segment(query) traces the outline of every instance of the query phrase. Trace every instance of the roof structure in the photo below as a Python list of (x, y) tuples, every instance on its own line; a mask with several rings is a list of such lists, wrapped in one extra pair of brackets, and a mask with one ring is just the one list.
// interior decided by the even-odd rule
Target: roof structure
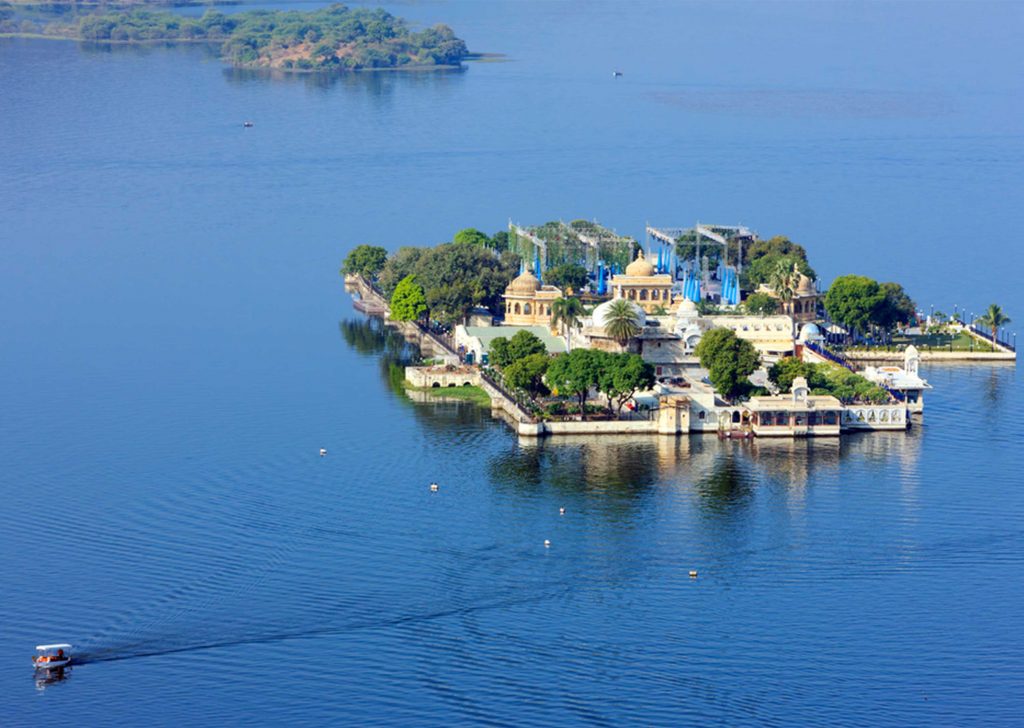
[(468, 326), (464, 328), (468, 336), (479, 339), (484, 350), (489, 352), (491, 343), (495, 338), (504, 337), (509, 339), (518, 332), (525, 330), (534, 334), (543, 341), (548, 353), (562, 353), (566, 351), (565, 343), (561, 338), (556, 336), (545, 326), (504, 326), (484, 327)]

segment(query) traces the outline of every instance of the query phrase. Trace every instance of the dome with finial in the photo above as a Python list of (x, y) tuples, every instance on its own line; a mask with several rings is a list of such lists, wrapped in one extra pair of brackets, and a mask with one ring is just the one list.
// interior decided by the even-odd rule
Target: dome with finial
[(812, 279), (801, 272), (797, 271), (798, 279), (798, 283), (796, 289), (796, 296), (808, 296), (816, 294), (816, 290)]
[(655, 272), (654, 266), (645, 259), (643, 250), (639, 250), (636, 259), (627, 266), (625, 270), (625, 275), (636, 277), (646, 277), (653, 276)]
[(507, 293), (514, 294), (532, 294), (541, 288), (541, 283), (530, 270), (526, 270), (515, 278), (511, 282), (506, 290)]

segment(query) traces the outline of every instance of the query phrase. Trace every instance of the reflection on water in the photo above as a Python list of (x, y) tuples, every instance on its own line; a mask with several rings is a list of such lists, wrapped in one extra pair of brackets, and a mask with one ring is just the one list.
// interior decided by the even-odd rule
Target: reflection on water
[(225, 79), (233, 85), (260, 85), (268, 83), (301, 83), (308, 89), (325, 91), (337, 88), (364, 93), (371, 97), (387, 97), (400, 87), (442, 89), (466, 73), (465, 67), (400, 71), (329, 71), (302, 73), (281, 71), (276, 69), (253, 69), (228, 66), (223, 71)]
[(132, 56), (141, 58), (154, 55), (165, 54), (169, 51), (184, 53), (196, 56), (192, 61), (209, 60), (216, 60), (220, 58), (219, 49), (221, 44), (215, 43), (183, 43), (161, 42), (129, 43), (105, 43), (86, 41), (80, 41), (78, 44), (83, 53), (96, 56)]
[(48, 670), (36, 670), (34, 677), (36, 689), (42, 691), (51, 686), (62, 682), (70, 678), (72, 669), (71, 667), (61, 667)]
[(716, 460), (710, 472), (696, 481), (695, 488), (701, 500), (702, 506), (708, 511), (714, 513), (728, 513), (744, 507), (752, 496), (756, 483), (756, 479), (746, 465), (730, 454), (726, 454)]

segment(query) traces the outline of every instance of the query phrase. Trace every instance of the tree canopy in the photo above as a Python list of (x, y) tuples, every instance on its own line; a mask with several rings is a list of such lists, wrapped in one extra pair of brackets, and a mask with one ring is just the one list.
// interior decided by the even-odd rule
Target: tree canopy
[(548, 393), (548, 389), (544, 381), (544, 376), (548, 369), (551, 359), (544, 353), (533, 353), (514, 361), (505, 368), (503, 372), (504, 381), (509, 386), (524, 391), (533, 399), (540, 395)]
[(484, 306), (496, 313), (500, 308), (503, 292), (518, 270), (519, 258), (510, 252), (499, 255), (490, 249), (467, 243), (446, 243), (430, 249), (401, 248), (385, 265), (381, 273), (381, 284), (385, 291), (408, 275), (415, 275), (417, 282), (423, 287), (432, 318), (448, 325), (464, 320), (475, 306)]
[(876, 309), (886, 297), (878, 283), (868, 277), (856, 275), (845, 275), (834, 280), (825, 297), (825, 308), (831, 318), (851, 331), (866, 333), (873, 319)]
[(510, 339), (498, 337), (491, 341), (489, 359), (492, 364), (501, 367), (506, 367), (533, 354), (546, 354), (546, 346), (540, 338), (530, 331), (524, 329), (516, 332)]
[(799, 258), (806, 262), (808, 260), (806, 251), (803, 246), (792, 241), (785, 236), (775, 236), (769, 239), (755, 241), (748, 246), (746, 250), (745, 260), (748, 264), (767, 256), (782, 256)]
[(459, 244), (478, 245), (482, 247), (488, 247), (492, 240), (484, 233), (477, 229), (473, 228), (466, 228), (457, 232), (452, 239), (454, 243)]
[(415, 321), (420, 319), (428, 310), (425, 293), (422, 287), (415, 280), (415, 276), (409, 275), (398, 284), (390, 300), (390, 315), (393, 320), (400, 321)]
[(544, 272), (545, 283), (558, 287), (567, 293), (570, 288), (575, 292), (582, 290), (587, 284), (589, 280), (589, 274), (585, 267), (576, 263), (565, 263), (552, 267)]
[(412, 66), (458, 65), (468, 53), (465, 43), (448, 26), (439, 25), (412, 32), (405, 21), (379, 8), (352, 8), (334, 4), (311, 11), (251, 10), (228, 15), (212, 10), (199, 17), (190, 17), (162, 10), (142, 9), (108, 10), (79, 14), (43, 25), (30, 23), (29, 29), (13, 20), (0, 20), (0, 32), (35, 32), (92, 41), (208, 41), (221, 43), (221, 58), (237, 66), (274, 68), (285, 70), (350, 70)]
[(892, 282), (880, 283), (879, 288), (883, 295), (882, 299), (876, 307), (871, 316), (872, 323), (887, 331), (891, 331), (899, 326), (913, 325), (916, 321), (917, 306), (900, 284)]
[(766, 293), (761, 293), (757, 292), (749, 295), (744, 302), (744, 306), (747, 312), (754, 315), (763, 316), (767, 316), (777, 313), (781, 304), (778, 299)]
[(724, 328), (715, 328), (703, 335), (695, 350), (701, 364), (709, 373), (709, 379), (717, 392), (727, 399), (731, 400), (746, 392), (750, 385), (748, 378), (756, 370), (760, 363), (759, 354), (750, 342), (739, 338), (732, 330)]
[(581, 418), (585, 416), (586, 399), (590, 388), (598, 388), (604, 368), (604, 359), (609, 354), (595, 349), (576, 349), (571, 352), (557, 356), (550, 363), (546, 377), (548, 385), (555, 393), (576, 397), (580, 406)]
[(890, 401), (891, 397), (885, 389), (858, 374), (831, 363), (816, 363), (804, 362), (792, 357), (785, 357), (776, 362), (768, 371), (768, 379), (779, 387), (780, 392), (791, 392), (794, 378), (803, 377), (807, 380), (808, 386), (813, 394), (825, 394), (834, 396), (844, 403), (861, 402), (881, 404)]
[(746, 265), (741, 276), (745, 288), (749, 290), (756, 289), (759, 284), (770, 284), (772, 276), (782, 269), (792, 271), (795, 266), (803, 274), (813, 279), (816, 278), (816, 274), (803, 257), (793, 254), (786, 255), (778, 253), (770, 253), (758, 258)]
[(391, 296), (401, 280), (415, 273), (418, 261), (424, 252), (423, 248), (411, 246), (403, 246), (398, 249), (387, 261), (380, 272), (378, 278), (379, 285), (387, 296)]
[(363, 244), (357, 246), (349, 252), (344, 261), (341, 270), (342, 274), (360, 274), (370, 279), (374, 279), (384, 267), (387, 261), (387, 252), (385, 248)]
[(598, 387), (607, 397), (610, 405), (614, 400), (619, 415), (625, 403), (639, 391), (649, 389), (655, 384), (655, 368), (636, 354), (628, 353), (620, 354), (607, 354), (601, 362), (601, 371)]

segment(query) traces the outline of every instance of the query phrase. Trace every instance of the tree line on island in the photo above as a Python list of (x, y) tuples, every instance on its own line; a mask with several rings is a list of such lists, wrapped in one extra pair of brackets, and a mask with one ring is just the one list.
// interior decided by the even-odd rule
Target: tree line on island
[(564, 401), (549, 402), (545, 408), (532, 407), (536, 413), (543, 416), (578, 414), (583, 418), (596, 408), (588, 409), (587, 398), (590, 391), (600, 392), (606, 398), (606, 414), (621, 417), (624, 406), (637, 392), (649, 389), (655, 384), (654, 367), (634, 353), (613, 353), (592, 349), (578, 349), (551, 357), (547, 354), (544, 341), (526, 329), (515, 333), (511, 338), (497, 337), (491, 343), (491, 364), (498, 368), (498, 377), (510, 388), (526, 395), (535, 406), (541, 396), (570, 397), (575, 401), (575, 406), (569, 408)]
[[(449, 327), (466, 320), (475, 307), (485, 307), (492, 315), (501, 316), (503, 292), (521, 269), (522, 259), (509, 249), (509, 234), (501, 231), (491, 236), (470, 227), (456, 233), (452, 240), (430, 248), (406, 246), (389, 255), (384, 248), (360, 244), (346, 256), (341, 273), (361, 275), (377, 284), (390, 302), (391, 319)], [(506, 386), (524, 395), (528, 406), (543, 415), (569, 414), (564, 397), (576, 399), (574, 414), (587, 415), (586, 391), (599, 391), (607, 397), (607, 413), (619, 412), (634, 394), (654, 385), (653, 368), (634, 353), (613, 354), (591, 349), (572, 350), (570, 332), (579, 327), (586, 312), (580, 299), (568, 294), (552, 302), (551, 327), (565, 335), (567, 353), (549, 358), (543, 341), (524, 329), (508, 340), (500, 337), (491, 342), (489, 363)], [(896, 328), (917, 323), (916, 306), (899, 283), (875, 281), (859, 274), (837, 277), (824, 296), (823, 307), (832, 321), (843, 325), (852, 336), (889, 336)], [(749, 292), (738, 311), (760, 316), (788, 312), (803, 275), (814, 277), (803, 247), (780, 235), (748, 246), (747, 290), (763, 283), (771, 290)], [(716, 392), (731, 403), (770, 392), (751, 383), (749, 378), (762, 364), (755, 346), (728, 328), (714, 328), (703, 334), (695, 353)], [(781, 392), (788, 392), (795, 376), (806, 377), (812, 394), (831, 395), (844, 402), (888, 402), (889, 392), (860, 375), (832, 363), (810, 364), (788, 356), (769, 367), (768, 380)], [(624, 348), (643, 331), (632, 304), (625, 299), (614, 299), (604, 317), (605, 334)], [(568, 293), (582, 291), (590, 282), (588, 269), (576, 263), (567, 263), (545, 270), (544, 280)], [(978, 322), (995, 330), (1010, 320), (995, 304)], [(540, 409), (538, 401), (555, 394), (560, 400)]]
[(227, 14), (209, 10), (200, 17), (190, 17), (166, 11), (141, 8), (79, 12), (47, 22), (19, 17), (12, 7), (0, 4), (0, 34), (36, 34), (98, 42), (210, 42), (220, 44), (220, 56), (234, 66), (288, 70), (350, 70), (459, 65), (468, 54), (467, 46), (447, 25), (439, 25), (413, 32), (404, 20), (381, 9), (351, 8), (338, 4), (310, 11), (256, 10)]

